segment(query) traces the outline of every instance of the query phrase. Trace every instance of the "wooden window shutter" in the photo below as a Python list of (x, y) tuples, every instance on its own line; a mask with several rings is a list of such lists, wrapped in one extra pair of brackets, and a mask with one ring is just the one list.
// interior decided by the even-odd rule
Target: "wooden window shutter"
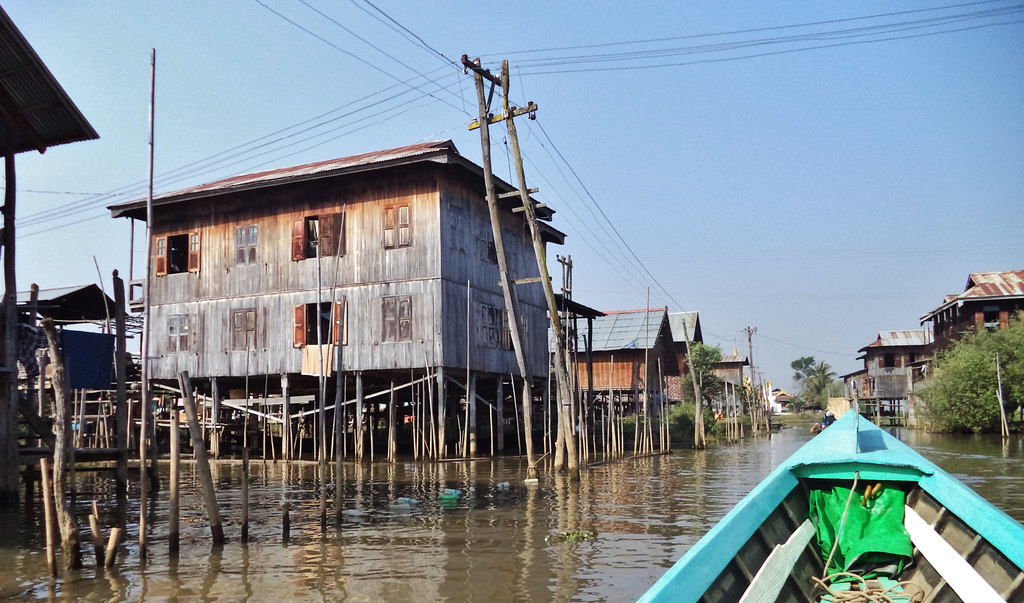
[(305, 259), (305, 225), (304, 220), (300, 219), (293, 222), (291, 237), (292, 241), (292, 260), (300, 260)]
[(189, 234), (188, 263), (188, 272), (199, 272), (200, 268), (201, 250), (201, 238), (200, 231), (194, 231)]
[(156, 239), (155, 271), (157, 276), (166, 275), (167, 273), (167, 241), (166, 237), (161, 237)]
[(319, 251), (321, 257), (334, 255), (336, 242), (333, 235), (333, 226), (336, 216), (332, 214), (319, 215)]
[(333, 341), (336, 346), (341, 342), (341, 325), (345, 318), (342, 312), (344, 309), (344, 302), (334, 302), (334, 306), (331, 311), (331, 318), (332, 322), (331, 329), (331, 341)]
[(305, 338), (306, 334), (306, 312), (305, 305), (299, 305), (294, 307), (293, 336), (293, 347), (304, 347), (306, 344)]
[(342, 213), (336, 218), (335, 223), (337, 230), (338, 249), (337, 251), (339, 256), (345, 255), (345, 248), (347, 243), (345, 234), (346, 230), (346, 211), (343, 206)]

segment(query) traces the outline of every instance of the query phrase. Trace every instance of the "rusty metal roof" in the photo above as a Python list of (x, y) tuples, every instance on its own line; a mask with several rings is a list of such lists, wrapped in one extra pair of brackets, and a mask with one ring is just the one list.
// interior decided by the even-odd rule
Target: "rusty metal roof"
[(68, 96), (4, 10), (0, 7), (0, 154), (9, 154), (35, 150), (42, 153), (49, 147), (74, 142), (96, 139), (98, 135)]
[[(432, 162), (459, 166), (482, 178), (484, 169), (461, 156), (451, 140), (421, 143), (346, 157), (232, 177), (154, 196), (154, 206), (173, 204), (235, 192), (283, 185), (292, 183), (356, 173), (421, 162)], [(146, 199), (137, 199), (108, 207), (113, 217), (127, 217), (145, 220)], [(564, 244), (565, 234), (547, 224), (539, 223), (544, 241)], [(537, 217), (543, 220), (550, 220), (555, 211), (544, 205), (535, 205)], [(522, 205), (518, 196), (499, 199), (498, 204), (509, 209)], [(514, 192), (515, 188), (495, 176), (495, 187), (499, 193)]]
[(982, 298), (1024, 296), (1024, 269), (1015, 271), (975, 273), (970, 274), (964, 293), (957, 297), (962, 299), (973, 298)]
[(927, 344), (925, 333), (923, 330), (903, 330), (899, 331), (884, 331), (879, 333), (876, 341), (858, 350), (858, 352), (863, 352), (869, 349), (884, 347), (899, 347), (922, 346)]
[(989, 272), (970, 273), (964, 292), (959, 294), (946, 296), (941, 306), (922, 316), (921, 321), (927, 321), (940, 312), (953, 305), (959, 305), (967, 301), (973, 301), (991, 299), (1024, 298), (1024, 270), (1017, 270), (1013, 271)]
[(232, 177), (164, 194), (158, 195), (154, 200), (195, 196), (203, 193), (222, 192), (240, 188), (249, 188), (253, 185), (275, 184), (279, 182), (299, 180), (333, 173), (351, 171), (356, 168), (416, 158), (431, 154), (451, 152), (457, 154), (454, 144), (449, 140), (422, 143), (391, 149), (372, 152), (341, 158)]

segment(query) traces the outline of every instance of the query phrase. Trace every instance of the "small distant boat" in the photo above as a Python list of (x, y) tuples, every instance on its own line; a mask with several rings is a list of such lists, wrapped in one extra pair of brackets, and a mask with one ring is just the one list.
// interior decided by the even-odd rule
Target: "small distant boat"
[[(848, 412), (805, 445), (764, 480), (663, 575), (639, 600), (643, 603), (681, 602), (724, 603), (802, 602), (872, 600), (900, 602), (993, 601), (1024, 602), (1024, 527), (928, 460), (854, 412)], [(848, 599), (851, 590), (862, 590), (880, 598)]]

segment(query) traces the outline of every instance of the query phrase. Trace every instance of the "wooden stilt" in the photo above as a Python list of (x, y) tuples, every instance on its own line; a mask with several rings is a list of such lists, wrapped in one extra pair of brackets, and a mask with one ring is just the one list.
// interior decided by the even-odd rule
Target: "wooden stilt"
[(191, 384), (187, 371), (181, 371), (178, 376), (179, 385), (183, 394), (186, 414), (198, 471), (205, 501), (211, 530), (211, 534), (214, 546), (223, 546), (225, 539), (208, 458), (200, 427)]
[(180, 514), (179, 495), (180, 473), (180, 412), (175, 404), (171, 409), (170, 424), (170, 473), (169, 477), (168, 540), (169, 557), (177, 560), (180, 547), (179, 522)]
[(356, 379), (355, 425), (353, 431), (355, 455), (357, 462), (362, 462), (364, 454), (364, 442), (365, 440), (363, 432), (364, 389), (363, 378), (362, 372), (356, 372)]
[(108, 568), (113, 566), (116, 557), (117, 549), (123, 534), (123, 528), (119, 527), (114, 527), (111, 531), (108, 541), (105, 555), (104, 566)]
[(44, 510), (46, 549), (46, 554), (48, 569), (51, 577), (57, 577), (57, 570), (54, 543), (54, 526), (55, 520), (54, 516), (53, 501), (51, 490), (51, 476), (49, 462), (45, 457), (40, 460), (40, 467), (42, 494)]

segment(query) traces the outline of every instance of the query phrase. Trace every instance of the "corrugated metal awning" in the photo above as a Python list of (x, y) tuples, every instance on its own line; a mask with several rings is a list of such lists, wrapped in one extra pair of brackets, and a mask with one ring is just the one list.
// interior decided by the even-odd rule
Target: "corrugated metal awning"
[(0, 7), (0, 154), (7, 155), (33, 150), (44, 152), (48, 147), (80, 141), (96, 139), (98, 135), (68, 96), (5, 12)]

